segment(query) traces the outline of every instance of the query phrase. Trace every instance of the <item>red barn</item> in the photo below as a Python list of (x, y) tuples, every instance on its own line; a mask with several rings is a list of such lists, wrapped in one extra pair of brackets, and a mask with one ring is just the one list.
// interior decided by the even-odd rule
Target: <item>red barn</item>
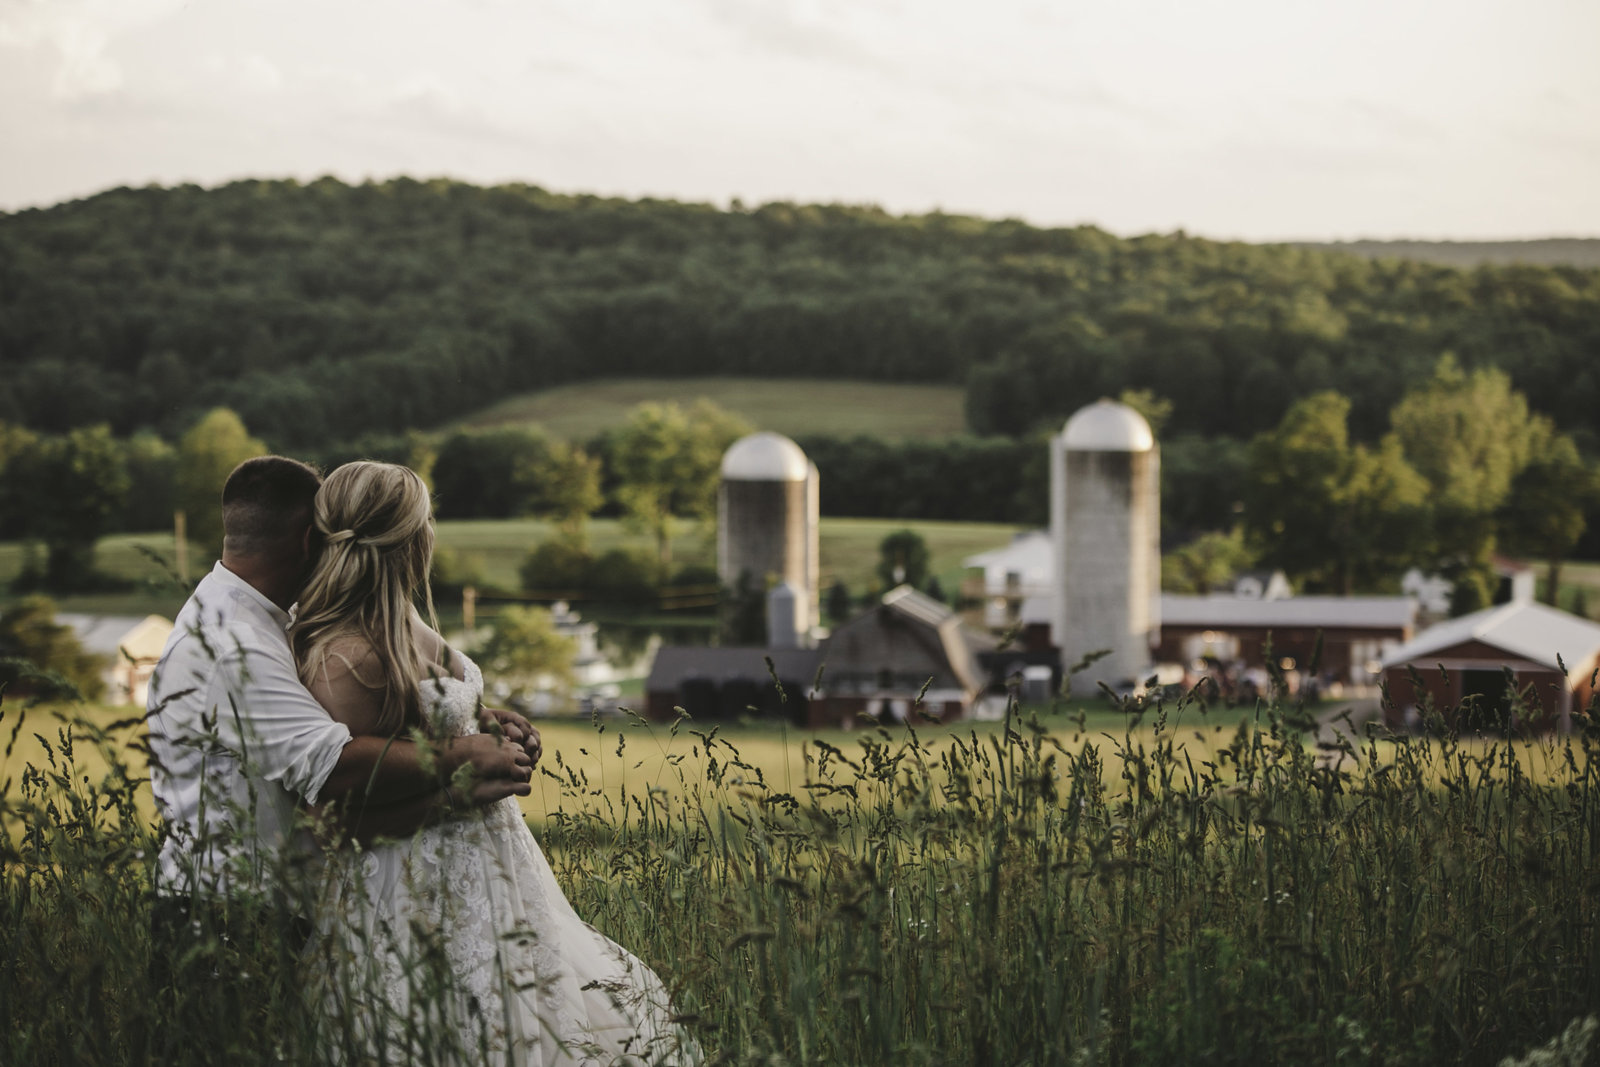
[(1593, 696), (1594, 674), (1600, 662), (1600, 624), (1539, 603), (1521, 602), (1496, 606), (1433, 626), (1383, 659), (1384, 676), (1389, 696), (1384, 715), (1391, 729), (1415, 728), (1421, 706), (1430, 701), (1435, 709), (1463, 727), (1507, 732), (1569, 728), (1572, 709), (1585, 707)]

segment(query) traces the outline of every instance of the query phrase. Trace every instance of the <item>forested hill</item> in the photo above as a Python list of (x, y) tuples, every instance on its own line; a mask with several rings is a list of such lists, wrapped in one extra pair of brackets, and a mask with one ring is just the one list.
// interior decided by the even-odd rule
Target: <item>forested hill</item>
[(1500, 241), (1481, 241), (1361, 240), (1341, 242), (1293, 242), (1299, 247), (1356, 254), (1373, 258), (1401, 258), (1465, 268), (1472, 268), (1483, 264), (1558, 266), (1600, 268), (1600, 238), (1550, 238), (1534, 240)]
[(57, 207), (0, 216), (0, 418), (51, 431), (94, 422), (177, 433), (202, 409), (225, 403), (273, 446), (288, 448), (436, 424), (513, 392), (599, 376), (732, 374), (955, 382), (967, 385), (969, 425), (978, 433), (1022, 433), (1124, 387), (1144, 387), (1176, 403), (1167, 432), (1243, 437), (1275, 425), (1293, 398), (1331, 387), (1352, 397), (1354, 433), (1376, 435), (1396, 399), (1450, 350), (1466, 365), (1504, 366), (1532, 403), (1592, 447), (1600, 426), (1600, 271), (1522, 266), (1461, 270), (1408, 261), (1166, 236), (1120, 239), (1093, 228), (1057, 229), (942, 215), (895, 217), (873, 208), (779, 204), (729, 212), (694, 204), (557, 195), (536, 188), (403, 180), (354, 186), (328, 179), (311, 183), (248, 181), (217, 188), (121, 189)]

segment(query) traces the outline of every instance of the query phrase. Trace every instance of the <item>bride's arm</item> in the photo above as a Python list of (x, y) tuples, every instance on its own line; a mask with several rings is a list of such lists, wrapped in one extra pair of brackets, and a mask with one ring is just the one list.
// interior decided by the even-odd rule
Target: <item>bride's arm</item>
[[(505, 740), (478, 735), (445, 741), (433, 758), (433, 775), (423, 791), (391, 800), (375, 797), (357, 789), (316, 807), (320, 819), (335, 821), (346, 836), (366, 842), (377, 836), (403, 837), (455, 811), (530, 792), (531, 763), (519, 747)], [(414, 747), (411, 743), (379, 737), (383, 690), (365, 683), (363, 676), (377, 676), (376, 662), (369, 649), (337, 648), (308, 687), (332, 718), (349, 727), (356, 743)], [(453, 771), (468, 763), (473, 769), (472, 781), (463, 786), (452, 786)]]
[(391, 804), (368, 804), (356, 806), (318, 805), (310, 809), (318, 828), (318, 836), (325, 845), (336, 846), (346, 840), (353, 840), (365, 846), (380, 838), (396, 839), (410, 836), (425, 826), (432, 825), (457, 814), (509, 796), (527, 795), (529, 785), (506, 779), (480, 779), (465, 790), (449, 785), (417, 797)]
[[(497, 734), (519, 745), (533, 763), (537, 763), (542, 756), (542, 740), (538, 731), (525, 717), (513, 711), (479, 706), (479, 727), (486, 733)], [(424, 673), (442, 670), (459, 679), (463, 676), (460, 666), (444, 638), (429, 626), (417, 612), (413, 611), (412, 623), (415, 643)]]

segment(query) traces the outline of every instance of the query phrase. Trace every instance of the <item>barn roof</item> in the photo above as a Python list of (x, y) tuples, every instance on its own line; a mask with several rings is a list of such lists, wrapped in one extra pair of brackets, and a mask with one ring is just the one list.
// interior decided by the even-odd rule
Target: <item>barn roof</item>
[(1417, 603), (1409, 597), (1368, 597), (1298, 596), (1275, 599), (1242, 598), (1230, 593), (1204, 596), (1165, 594), (1160, 597), (1160, 620), (1162, 625), (1217, 628), (1240, 627), (1405, 629), (1415, 625)]
[(133, 637), (149, 627), (156, 636), (156, 650), (173, 628), (170, 621), (158, 615), (134, 616), (97, 615), (77, 613), (56, 613), (56, 622), (70, 627), (85, 651), (95, 654), (121, 658), (122, 647)]
[(1592, 659), (1600, 649), (1600, 624), (1536, 602), (1517, 602), (1493, 607), (1435, 625), (1384, 658), (1384, 668), (1422, 660), (1469, 642), (1479, 642), (1553, 669), (1560, 669), (1558, 655), (1568, 674), (1588, 674)]
[(663, 646), (657, 650), (646, 684), (647, 692), (674, 691), (691, 678), (708, 678), (719, 681), (737, 678), (762, 683), (772, 679), (764, 659), (769, 656), (780, 679), (801, 682), (809, 686), (815, 676), (821, 653), (816, 649), (771, 649), (754, 646)]

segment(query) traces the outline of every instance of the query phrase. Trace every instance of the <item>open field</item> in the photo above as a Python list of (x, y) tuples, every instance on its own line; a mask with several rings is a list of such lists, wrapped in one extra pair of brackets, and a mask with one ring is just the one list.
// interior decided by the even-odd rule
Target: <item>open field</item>
[(740, 416), (757, 428), (790, 435), (851, 436), (865, 434), (891, 440), (947, 437), (966, 433), (963, 390), (959, 386), (899, 384), (809, 379), (759, 379), (714, 377), (674, 379), (608, 379), (581, 383), (508, 398), (450, 425), (471, 428), (534, 424), (554, 436), (582, 443), (621, 423), (633, 407), (645, 401), (673, 401), (686, 406), (703, 397)]
[[(863, 737), (879, 737), (878, 729), (809, 731), (768, 723), (701, 723), (686, 719), (676, 727), (621, 718), (590, 720), (565, 718), (537, 720), (546, 751), (545, 772), (572, 768), (604, 791), (662, 790), (681, 797), (684, 781), (702, 780), (707, 755), (697, 733), (716, 732), (719, 752), (725, 743), (736, 747), (740, 758), (776, 788), (792, 791), (805, 781), (815, 741), (854, 753)], [(79, 744), (76, 765), (97, 782), (120, 757), (140, 779), (148, 773), (144, 756), (134, 741), (142, 734), (143, 709), (97, 705), (20, 707), (14, 700), (0, 706), (0, 753), (11, 750), (0, 762), (0, 799), (13, 798), (24, 766), (46, 767), (62, 748), (59, 732), (66, 727), (80, 740), (103, 730), (112, 747), (104, 751), (92, 744)], [(1042, 718), (1056, 742), (1073, 750), (1114, 737), (1149, 743), (1154, 731), (1148, 724), (1133, 726), (1124, 714), (1098, 702), (1088, 706), (1063, 708)], [(548, 773), (534, 780), (534, 792), (521, 803), (527, 818), (541, 824), (564, 804), (562, 790)], [(1001, 722), (967, 722), (948, 726), (928, 725), (919, 730), (934, 753), (955, 739), (998, 735)], [(1246, 711), (1220, 711), (1204, 724), (1193, 713), (1190, 738), (1211, 748), (1220, 730), (1230, 735), (1247, 716)], [(147, 787), (139, 788), (139, 809), (148, 815), (154, 811)], [(683, 777), (676, 772), (681, 760), (687, 760)]]
[[(1564, 610), (1578, 612), (1592, 618), (1600, 617), (1600, 562), (1580, 562), (1567, 562), (1562, 566), (1561, 587), (1558, 604)], [(1535, 568), (1537, 573), (1541, 597), (1548, 584), (1548, 566), (1536, 563)]]
[[(662, 973), (682, 1017), (716, 1064), (1077, 1064), (1216, 1063), (1493, 1064), (1543, 1046), (1564, 1032), (1581, 1042), (1600, 992), (1600, 902), (1591, 891), (1600, 807), (1595, 735), (1531, 744), (1441, 739), (1365, 745), (1363, 758), (1327, 767), (1276, 712), (1212, 711), (1189, 705), (1128, 731), (1099, 711), (1084, 731), (1056, 722), (791, 737), (744, 725), (716, 731), (547, 723), (548, 759), (527, 813), (575, 910)], [(150, 995), (148, 802), (130, 777), (103, 779), (80, 750), (72, 768), (12, 730), (14, 707), (0, 721), (0, 737), (16, 736), (0, 838), (0, 1061), (205, 1063), (192, 1041), (161, 1047), (175, 1020), (210, 1011), (248, 975), (266, 974), (294, 990), (300, 945), (277, 931), (224, 939), (194, 920), (218, 973)], [(257, 1000), (218, 1036), (231, 1063), (331, 1062), (354, 1021), (287, 996)], [(429, 1011), (412, 1020), (426, 1049), (457, 1049), (463, 1034)], [(451, 977), (415, 963), (428, 1003), (448, 1003)], [(22, 757), (50, 772), (20, 774)]]

